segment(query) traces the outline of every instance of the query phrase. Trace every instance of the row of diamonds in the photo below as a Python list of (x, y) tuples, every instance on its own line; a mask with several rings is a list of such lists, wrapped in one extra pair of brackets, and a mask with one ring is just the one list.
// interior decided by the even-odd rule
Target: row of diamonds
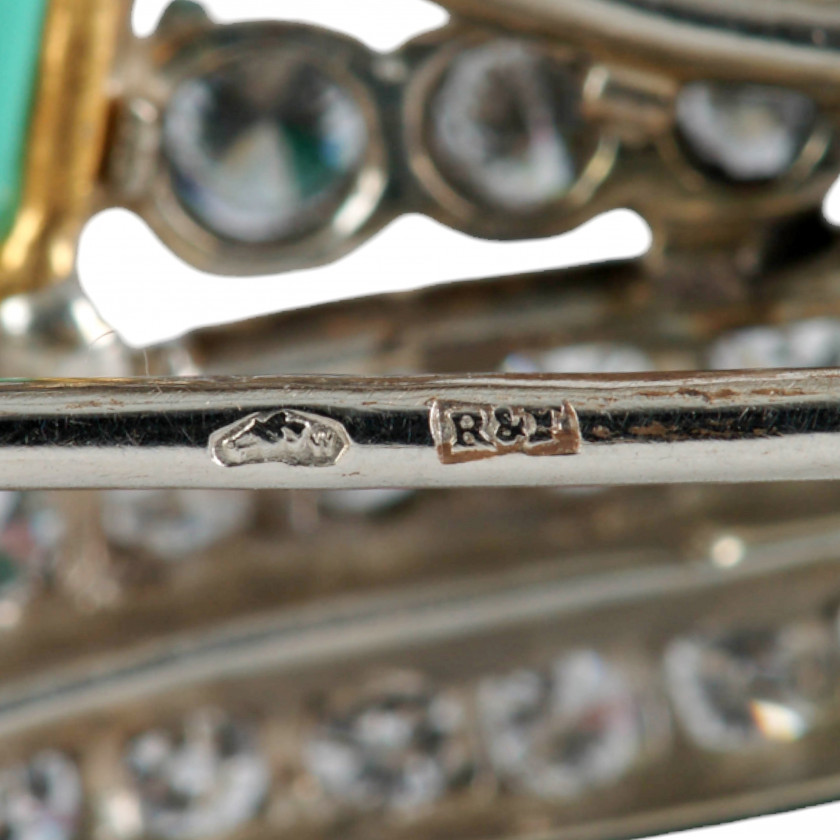
[[(179, 40), (171, 60), (159, 69), (167, 95), (160, 104), (162, 188), (158, 189), (153, 217), (195, 241), (174, 208), (224, 246), (283, 247), (315, 238), (327, 251), (376, 227), (394, 212), (427, 211), (475, 232), (493, 236), (531, 236), (560, 231), (611, 174), (624, 130), (590, 108), (601, 82), (593, 60), (562, 45), (453, 28), (424, 38), (392, 56), (375, 56), (343, 37), (296, 25), (209, 27), (185, 44)], [(801, 91), (759, 84), (693, 80), (675, 90), (673, 101), (659, 103), (672, 127), (662, 158), (671, 167), (675, 149), (682, 165), (707, 181), (740, 189), (775, 182), (792, 171), (825, 123), (818, 105)], [(809, 160), (812, 169), (829, 143), (824, 139)], [(655, 131), (647, 143), (663, 145)]]
[[(0, 830), (15, 840), (72, 840), (89, 818), (96, 822), (95, 836), (125, 838), (145, 836), (181, 840), (230, 834), (263, 814), (280, 826), (318, 830), (356, 815), (388, 813), (405, 821), (424, 817), (453, 798), (476, 796), (524, 797), (563, 803), (618, 783), (636, 769), (662, 758), (676, 743), (654, 671), (641, 686), (634, 668), (592, 648), (569, 649), (545, 664), (487, 676), (469, 689), (436, 685), (415, 672), (391, 672), (362, 686), (337, 691), (282, 721), (235, 716), (216, 708), (198, 708), (175, 726), (152, 727), (127, 735), (117, 754), (118, 764), (95, 785), (87, 805), (81, 769), (86, 758), (48, 749), (33, 753), (30, 760), (0, 768)], [(664, 680), (683, 735), (703, 750), (739, 753), (773, 743), (789, 744), (837, 719), (840, 690), (840, 644), (826, 624), (806, 619), (774, 630), (751, 629), (720, 635), (691, 635), (671, 641), (664, 652)]]

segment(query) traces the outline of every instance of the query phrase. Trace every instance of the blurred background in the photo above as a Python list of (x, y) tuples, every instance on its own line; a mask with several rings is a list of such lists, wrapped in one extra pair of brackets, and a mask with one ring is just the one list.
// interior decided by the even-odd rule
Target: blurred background
[[(495, 243), (473, 240), (430, 219), (412, 215), (398, 219), (366, 245), (335, 264), (313, 270), (238, 280), (208, 275), (187, 266), (164, 247), (141, 220), (125, 210), (110, 210), (94, 218), (85, 231), (80, 250), (80, 278), (107, 322), (132, 345), (142, 346), (177, 336), (196, 327), (364, 295), (413, 289), (448, 281), (520, 273), (642, 255), (650, 245), (650, 232), (644, 220), (631, 211), (611, 211), (570, 233), (540, 241)], [(210, 14), (220, 21), (279, 18), (321, 25), (356, 37), (372, 48), (386, 53), (419, 33), (439, 27), (448, 17), (440, 7), (426, 0), (383, 0), (365, 0), (361, 3), (333, 0), (203, 0)], [(840, 803), (733, 825), (686, 832), (685, 836), (707, 840), (739, 840), (799, 836), (815, 840), (835, 838), (840, 830)], [(135, 0), (134, 28), (141, 37), (153, 31), (168, 0)], [(825, 212), (829, 222), (840, 225), (840, 187), (835, 187), (826, 199)]]

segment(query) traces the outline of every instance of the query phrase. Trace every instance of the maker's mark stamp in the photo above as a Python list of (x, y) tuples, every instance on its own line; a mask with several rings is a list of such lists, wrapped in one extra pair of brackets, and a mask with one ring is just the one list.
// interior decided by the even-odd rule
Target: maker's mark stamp
[(578, 454), (583, 441), (575, 408), (567, 402), (558, 408), (527, 408), (519, 407), (463, 404), (436, 400), (431, 405), (431, 429), (441, 463), (454, 464), (496, 457), (513, 453), (521, 453), (532, 456), (557, 456)]
[(323, 467), (335, 465), (350, 446), (350, 438), (344, 426), (335, 420), (314, 414), (288, 409), (255, 413), (211, 434), (209, 440), (209, 449), (214, 462), (225, 467), (270, 463), (282, 463), (290, 466)]

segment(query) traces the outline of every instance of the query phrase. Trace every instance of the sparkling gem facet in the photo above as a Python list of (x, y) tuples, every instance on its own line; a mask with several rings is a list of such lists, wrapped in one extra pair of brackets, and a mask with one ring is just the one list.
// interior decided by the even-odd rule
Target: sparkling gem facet
[(578, 126), (578, 84), (566, 70), (537, 48), (512, 40), (499, 40), (468, 49), (456, 57), (447, 71), (431, 103), (431, 147), (441, 170), (459, 186), (476, 197), (504, 209), (522, 212), (535, 211), (564, 197), (579, 175), (575, 138)]
[(548, 673), (522, 670), (505, 677), (485, 681), (479, 689), (480, 718), (491, 762), (499, 777), (513, 787), (545, 798), (572, 797), (589, 788), (613, 781), (625, 773), (638, 758), (644, 742), (639, 705), (623, 675), (594, 652), (581, 651), (557, 660)]
[(362, 109), (351, 93), (311, 60), (276, 45), (265, 47), (251, 46), (207, 74), (188, 79), (175, 90), (164, 118), (164, 146), (178, 198), (199, 222), (223, 238), (246, 243), (269, 243), (301, 235), (326, 224), (347, 194), (367, 154), (368, 132)]
[(34, 581), (51, 571), (56, 549), (63, 534), (63, 523), (58, 513), (48, 505), (40, 494), (2, 491), (0, 495), (0, 628), (13, 626), (18, 622)]
[(258, 813), (269, 788), (270, 775), (267, 763), (257, 748), (253, 734), (248, 728), (216, 712), (204, 710), (187, 719), (182, 731), (176, 733), (160, 730), (149, 731), (136, 737), (129, 746), (125, 762), (134, 783), (144, 835), (170, 840), (186, 840), (221, 835), (246, 823)]
[(797, 625), (780, 632), (749, 631), (722, 638), (680, 638), (670, 645), (665, 658), (666, 675), (673, 702), (683, 727), (696, 743), (710, 750), (729, 751), (768, 741), (785, 742), (797, 740), (809, 732), (836, 697), (840, 678), (837, 655), (829, 632), (819, 625)]
[(724, 335), (711, 346), (709, 353), (710, 368), (720, 370), (738, 370), (754, 368), (802, 368), (835, 367), (840, 365), (840, 321), (825, 318), (796, 322), (783, 327), (759, 327), (740, 330)]
[(45, 751), (35, 756), (31, 761), (0, 769), (0, 836), (6, 840), (71, 840), (76, 835), (81, 815), (83, 797), (81, 780), (75, 765), (69, 758), (57, 752)]
[(465, 734), (463, 710), (460, 703), (450, 696), (432, 691), (420, 682), (411, 679), (373, 690), (347, 709), (339, 712), (324, 722), (319, 733), (306, 745), (305, 758), (307, 766), (326, 794), (344, 804), (364, 809), (384, 807), (402, 811), (415, 809), (438, 800), (454, 786), (468, 779), (473, 768)]
[(503, 364), (503, 369), (511, 372), (570, 373), (628, 373), (654, 370), (655, 366), (652, 359), (642, 350), (629, 345), (602, 343), (591, 343), (557, 348), (538, 354), (515, 353), (507, 357)]
[(701, 165), (719, 173), (730, 180), (743, 182), (773, 179), (786, 173), (795, 161), (812, 131), (816, 116), (816, 107), (811, 99), (794, 91), (763, 85), (696, 82), (685, 86), (677, 99), (677, 124), (683, 142), (690, 153)]
[(372, 490), (342, 490), (326, 491), (321, 494), (320, 501), (323, 508), (332, 513), (352, 515), (374, 515), (392, 510), (410, 499), (415, 495), (415, 491), (403, 489), (376, 489)]
[(173, 491), (142, 490), (138, 491), (111, 491), (103, 494), (102, 509), (103, 526), (108, 537), (113, 543), (125, 548), (143, 549), (160, 558), (176, 558), (205, 549), (245, 527), (253, 511), (253, 498), (248, 492), (191, 490)]

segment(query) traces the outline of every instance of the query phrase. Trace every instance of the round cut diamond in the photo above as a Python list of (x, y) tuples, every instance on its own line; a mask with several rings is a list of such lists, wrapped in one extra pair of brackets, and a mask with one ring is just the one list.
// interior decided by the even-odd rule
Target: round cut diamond
[(479, 691), (480, 718), (491, 762), (498, 776), (512, 787), (546, 798), (573, 797), (590, 788), (613, 781), (623, 775), (637, 759), (643, 747), (643, 729), (639, 704), (623, 675), (595, 652), (579, 651), (557, 660), (548, 672), (522, 671), (484, 682)]
[(375, 489), (371, 490), (341, 490), (325, 491), (321, 494), (320, 503), (323, 508), (331, 513), (351, 515), (376, 515), (390, 511), (406, 502), (415, 495), (415, 491), (403, 489)]
[(684, 86), (677, 100), (677, 125), (683, 144), (700, 165), (733, 181), (746, 182), (773, 179), (785, 174), (797, 159), (813, 130), (816, 117), (816, 107), (812, 100), (798, 92), (764, 85), (697, 82)]
[(738, 330), (724, 335), (711, 346), (709, 353), (710, 368), (720, 370), (738, 370), (754, 368), (810, 368), (833, 367), (840, 365), (840, 321), (826, 318), (816, 318), (777, 327), (757, 327)]
[(169, 164), (176, 193), (185, 207), (200, 223), (222, 238), (245, 243), (272, 243), (305, 234), (326, 224), (345, 198), (364, 161), (368, 144), (368, 127), (362, 109), (351, 93), (310, 59), (273, 44), (266, 47), (251, 46), (206, 74), (184, 80), (174, 91), (164, 119), (164, 152)]
[(267, 794), (270, 778), (267, 763), (257, 748), (252, 734), (248, 728), (215, 711), (203, 710), (189, 717), (180, 732), (153, 730), (137, 736), (129, 745), (126, 761), (138, 800), (141, 834), (168, 840), (186, 840), (221, 835), (246, 823), (257, 814)]
[(720, 638), (699, 637), (678, 639), (671, 644), (665, 658), (666, 675), (673, 702), (683, 727), (694, 741), (704, 748), (721, 751), (731, 751), (762, 742), (786, 742), (798, 740), (814, 728), (821, 714), (836, 696), (840, 672), (830, 633), (821, 626), (807, 624), (793, 626), (782, 631), (747, 631)]
[(126, 490), (104, 492), (102, 503), (102, 520), (105, 533), (114, 544), (127, 549), (141, 549), (163, 559), (175, 559), (207, 548), (246, 527), (253, 511), (253, 499), (250, 493), (239, 491), (194, 490), (167, 491), (150, 490)]
[(510, 354), (504, 361), (502, 367), (504, 371), (527, 373), (631, 373), (655, 370), (654, 361), (642, 350), (630, 345), (603, 343), (592, 343), (553, 348), (545, 352), (532, 354), (516, 353)]
[(459, 188), (496, 207), (517, 212), (534, 212), (562, 198), (578, 178), (579, 85), (571, 74), (541, 50), (515, 40), (499, 40), (465, 50), (453, 60), (431, 102), (431, 149), (441, 169)]
[(35, 756), (31, 761), (0, 769), (0, 836), (6, 840), (71, 840), (76, 835), (81, 815), (83, 800), (81, 779), (74, 763), (64, 755), (53, 751), (45, 751)]
[(324, 721), (318, 733), (306, 746), (305, 759), (309, 770), (327, 794), (342, 803), (364, 809), (385, 807), (401, 811), (412, 810), (438, 800), (454, 787), (468, 780), (472, 771), (472, 762), (466, 737), (463, 707), (451, 696), (435, 692), (418, 680), (406, 678), (375, 688), (355, 703)]
[(55, 553), (63, 533), (63, 522), (58, 512), (49, 506), (40, 494), (8, 491), (0, 491), (0, 628), (14, 626), (21, 617), (23, 605), (28, 598), (33, 582), (51, 572), (55, 557)]

